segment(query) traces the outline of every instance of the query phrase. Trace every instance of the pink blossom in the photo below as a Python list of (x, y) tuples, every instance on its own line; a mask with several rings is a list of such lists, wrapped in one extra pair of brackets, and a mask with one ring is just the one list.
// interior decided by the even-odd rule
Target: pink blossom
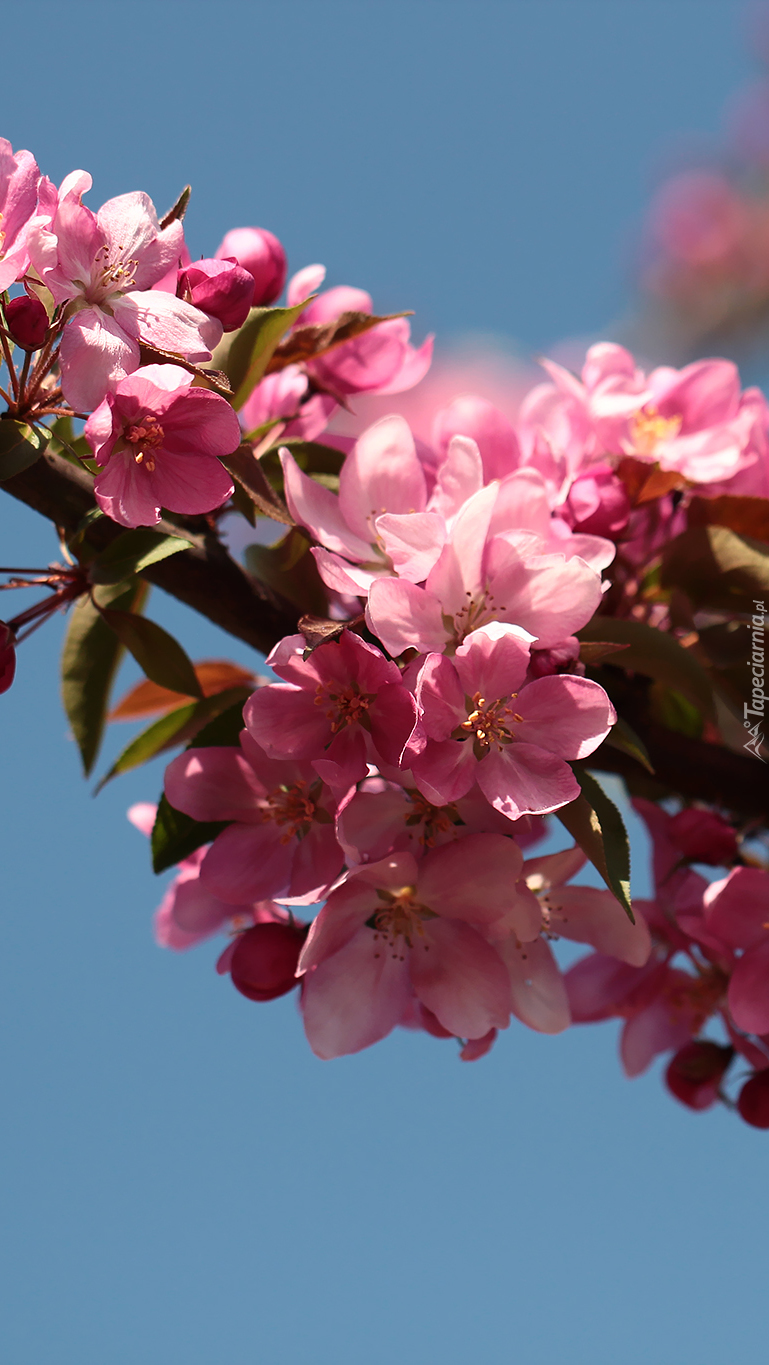
[(32, 228), (29, 235), (30, 260), (59, 305), (65, 305), (60, 361), (63, 392), (76, 410), (92, 410), (117, 383), (140, 366), (140, 344), (144, 342), (196, 362), (208, 360), (223, 331), (220, 323), (187, 303), (154, 286), (179, 259), (183, 242), (182, 224), (176, 221), (161, 231), (152, 201), (142, 192), (129, 193), (107, 201), (96, 215), (82, 204), (81, 197), (91, 186), (91, 177), (86, 172), (73, 172), (63, 183), (51, 207), (49, 221)]
[(606, 464), (597, 464), (577, 475), (572, 483), (565, 501), (559, 510), (561, 516), (574, 531), (615, 540), (621, 536), (628, 524), (630, 513), (630, 502), (625, 486)]
[[(417, 351), (410, 343), (410, 326), (406, 318), (396, 318), (377, 325), (366, 332), (336, 347), (325, 355), (307, 364), (308, 373), (332, 393), (347, 395), (357, 393), (397, 394), (416, 385), (428, 371), (432, 359), (433, 337), (429, 336)], [(373, 301), (365, 291), (345, 286), (338, 286), (319, 295), (310, 303), (299, 320), (301, 326), (334, 321), (347, 311), (373, 313)]]
[(215, 254), (217, 259), (234, 260), (253, 277), (252, 306), (261, 306), (273, 304), (282, 291), (286, 280), (287, 264), (285, 252), (279, 240), (268, 230), (254, 227), (235, 228), (226, 233)]
[(516, 627), (494, 623), (474, 631), (457, 650), (454, 660), (432, 653), (420, 667), (416, 688), (427, 744), (410, 765), (417, 787), (431, 801), (441, 805), (462, 798), (476, 783), (494, 808), (511, 819), (553, 811), (578, 797), (580, 788), (566, 760), (586, 757), (602, 742), (617, 717), (602, 687), (581, 677), (554, 675), (525, 684), (529, 655), (528, 637)]
[(217, 457), (230, 454), (239, 444), (240, 432), (236, 416), (226, 400), (207, 390), (192, 386), (192, 376), (177, 365), (164, 364), (143, 367), (118, 383), (114, 392), (107, 395), (87, 421), (84, 431), (100, 468), (93, 487), (98, 504), (107, 515), (124, 526), (152, 525), (158, 522), (163, 507), (178, 513), (194, 514), (214, 510), (232, 494), (233, 482)]
[(238, 906), (275, 897), (297, 903), (311, 903), (319, 899), (341, 870), (344, 857), (334, 835), (334, 799), (309, 763), (278, 760), (268, 756), (246, 731), (241, 733), (241, 748), (215, 746), (189, 749), (171, 762), (165, 773), (165, 794), (173, 807), (201, 822), (225, 820), (232, 822), (217, 837), (201, 862), (201, 885), (219, 899)]
[(196, 308), (219, 321), (225, 332), (235, 331), (243, 324), (251, 307), (253, 294), (253, 280), (249, 272), (241, 267), (234, 259), (201, 259), (184, 266), (178, 273), (178, 294), (189, 301)]
[(346, 630), (338, 640), (319, 646), (306, 661), (302, 657), (306, 645), (302, 636), (287, 637), (273, 651), (266, 662), (287, 682), (260, 688), (245, 705), (244, 717), (249, 733), (271, 758), (312, 759), (314, 769), (341, 795), (366, 775), (369, 749), (376, 760), (398, 767), (404, 762), (410, 745), (419, 744), (416, 701), (404, 684), (397, 665), (386, 660), (380, 651)]
[(413, 992), (448, 1032), (463, 1038), (483, 1038), (494, 1028), (507, 1027), (510, 1010), (509, 978), (503, 963), (481, 931), (508, 911), (511, 888), (520, 869), (520, 852), (512, 841), (492, 834), (478, 834), (456, 844), (433, 850), (419, 864), (411, 854), (401, 853), (351, 871), (343, 885), (333, 891), (311, 928), (298, 968), (305, 973), (302, 1004), (307, 1035), (313, 1050), (324, 1059), (360, 1050), (383, 1037), (402, 1020)]
[(240, 420), (245, 433), (251, 432), (276, 419), (282, 419), (283, 425), (273, 429), (271, 440), (282, 438), (289, 439), (315, 440), (325, 428), (337, 405), (334, 399), (325, 394), (309, 394), (309, 379), (298, 365), (289, 365), (281, 370), (266, 376), (255, 388), (240, 410)]
[(446, 407), (437, 412), (433, 421), (432, 442), (439, 455), (445, 457), (451, 439), (456, 436), (468, 437), (476, 442), (483, 462), (483, 481), (487, 483), (494, 479), (502, 479), (519, 465), (521, 456), (519, 445), (513, 426), (501, 411), (491, 403), (474, 395), (463, 395), (456, 398)]
[(398, 573), (416, 583), (425, 578), (441, 552), (447, 531), (441, 514), (427, 510), (427, 485), (410, 430), (402, 418), (395, 416), (382, 419), (364, 432), (345, 461), (340, 476), (339, 497), (302, 472), (288, 450), (281, 451), (287, 503), (296, 521), (307, 528), (323, 548), (313, 551), (322, 577), (329, 587), (346, 594), (364, 594), (377, 576)]
[(769, 873), (760, 868), (736, 867), (727, 877), (710, 885), (704, 893), (704, 925), (708, 940), (713, 939), (733, 950), (742, 950), (729, 980), (728, 1001), (732, 1017), (739, 1028), (747, 1032), (761, 1035), (769, 1032)]
[(20, 151), (14, 154), (10, 142), (0, 137), (0, 220), (3, 224), (0, 239), (0, 292), (4, 292), (24, 274), (29, 264), (27, 238), (30, 222), (35, 212), (40, 174), (34, 157), (27, 151)]
[(547, 552), (548, 547), (536, 533), (508, 531), (493, 535), (493, 517), (503, 524), (497, 505), (500, 488), (494, 483), (471, 496), (457, 516), (437, 560), (422, 587), (403, 579), (379, 578), (371, 584), (366, 612), (368, 624), (393, 656), (412, 646), (422, 652), (439, 652), (457, 645), (472, 631), (493, 621), (522, 626), (542, 649), (559, 644), (589, 621), (602, 599), (600, 575), (579, 557)]

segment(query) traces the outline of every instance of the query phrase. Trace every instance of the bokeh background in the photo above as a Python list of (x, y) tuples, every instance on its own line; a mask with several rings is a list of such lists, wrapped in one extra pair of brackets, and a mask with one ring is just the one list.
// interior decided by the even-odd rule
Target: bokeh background
[[(3, 1077), (0, 1358), (10, 1365), (433, 1365), (720, 1365), (766, 1361), (767, 1138), (720, 1111), (695, 1116), (667, 1097), (655, 1072), (631, 1084), (620, 1075), (613, 1024), (545, 1038), (514, 1025), (484, 1061), (460, 1066), (453, 1045), (401, 1031), (366, 1054), (322, 1064), (307, 1049), (292, 998), (256, 1007), (213, 974), (216, 944), (176, 956), (153, 946), (150, 915), (161, 894), (141, 838), (124, 820), (130, 802), (157, 796), (160, 768), (141, 770), (91, 798), (58, 701), (59, 622), (23, 647), (17, 684), (0, 702)], [(753, 68), (742, 3), (719, 0), (310, 0), (106, 5), (73, 2), (3, 12), (2, 134), (30, 149), (55, 181), (77, 165), (93, 172), (92, 207), (122, 190), (146, 188), (162, 211), (189, 179), (195, 190), (186, 225), (192, 254), (211, 254), (228, 227), (256, 222), (281, 236), (293, 267), (324, 261), (331, 282), (367, 287), (379, 311), (413, 307), (415, 337), (436, 330), (443, 358), (466, 346), (494, 347), (510, 370), (568, 339), (618, 334), (630, 312), (639, 221), (651, 187), (682, 148), (716, 136), (722, 104)], [(0, 558), (7, 564), (44, 563), (58, 555), (53, 529), (25, 508), (0, 498)], [(253, 664), (250, 653), (157, 592), (152, 609), (197, 658), (223, 654)], [(635, 891), (645, 893), (645, 842), (635, 827)], [(128, 739), (125, 727), (114, 727), (105, 761)]]

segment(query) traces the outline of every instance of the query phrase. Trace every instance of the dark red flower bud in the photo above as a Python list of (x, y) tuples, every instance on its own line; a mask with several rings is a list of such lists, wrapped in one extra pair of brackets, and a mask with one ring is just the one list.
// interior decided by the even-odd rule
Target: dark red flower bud
[(283, 995), (298, 985), (295, 973), (299, 957), (309, 926), (275, 922), (258, 924), (242, 933), (236, 940), (230, 962), (230, 970), (232, 981), (236, 988), (250, 1000), (267, 1001)]
[(737, 856), (738, 848), (735, 830), (722, 817), (713, 812), (691, 808), (682, 811), (671, 819), (668, 829), (669, 838), (687, 860), (718, 866), (730, 865)]
[(720, 1085), (734, 1055), (734, 1049), (730, 1046), (723, 1046), (707, 1040), (694, 1040), (678, 1050), (671, 1060), (665, 1074), (666, 1084), (673, 1095), (682, 1103), (695, 1110), (703, 1110), (711, 1106), (717, 1099)]
[(752, 1126), (763, 1129), (769, 1129), (769, 1068), (756, 1073), (743, 1085), (737, 1103), (738, 1110), (743, 1120)]
[(15, 675), (16, 663), (15, 638), (13, 631), (6, 623), (0, 621), (0, 694), (8, 690), (12, 684)]
[(283, 290), (287, 274), (287, 261), (285, 252), (279, 240), (268, 230), (252, 227), (234, 229), (226, 234), (216, 253), (218, 259), (234, 259), (252, 276), (254, 283), (252, 306), (272, 305)]
[(181, 270), (178, 279), (178, 294), (182, 297), (190, 300), (195, 307), (220, 321), (225, 332), (234, 331), (243, 324), (252, 305), (254, 286), (252, 275), (234, 260), (204, 259), (192, 263)]
[(11, 300), (6, 306), (5, 313), (7, 326), (14, 342), (24, 350), (35, 351), (44, 344), (48, 332), (49, 324), (48, 316), (44, 306), (39, 299), (25, 294)]

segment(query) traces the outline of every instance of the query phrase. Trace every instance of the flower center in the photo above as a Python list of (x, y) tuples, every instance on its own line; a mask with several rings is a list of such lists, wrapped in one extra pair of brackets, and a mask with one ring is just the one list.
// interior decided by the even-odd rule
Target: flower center
[(480, 589), (477, 596), (469, 591), (466, 592), (467, 601), (452, 617), (444, 616), (444, 624), (447, 631), (455, 637), (453, 643), (455, 647), (462, 643), (468, 634), (489, 622), (497, 619), (498, 614), (506, 610), (505, 605), (497, 606), (491, 591)]
[(429, 849), (434, 846), (438, 835), (448, 834), (455, 826), (464, 824), (455, 805), (436, 806), (431, 803), (415, 789), (405, 789), (412, 809), (405, 821), (407, 828), (423, 824), (423, 831), (419, 838), (420, 844)]
[(150, 473), (154, 472), (156, 465), (154, 456), (152, 452), (162, 444), (164, 437), (164, 430), (153, 416), (145, 416), (138, 423), (128, 426), (124, 431), (124, 439), (129, 446), (135, 447), (134, 458), (137, 464), (144, 464), (145, 469)]
[(654, 405), (648, 404), (636, 412), (630, 422), (630, 435), (634, 448), (639, 454), (652, 455), (660, 444), (673, 439), (678, 435), (682, 424), (682, 416), (676, 415), (669, 417), (662, 416)]
[(359, 723), (366, 729), (370, 728), (368, 709), (375, 695), (362, 693), (355, 682), (345, 687), (341, 687), (334, 691), (319, 684), (316, 690), (315, 705), (328, 707), (325, 713), (327, 718), (332, 722), (331, 727), (333, 734), (337, 733), (348, 725)]
[[(416, 887), (407, 885), (396, 891), (378, 889), (377, 894), (383, 904), (365, 923), (373, 930), (375, 943), (384, 940), (384, 946), (390, 948), (394, 959), (405, 960), (405, 950), (414, 948), (419, 939), (425, 938), (423, 925), (426, 920), (437, 918), (435, 913), (415, 899)], [(422, 945), (425, 951), (429, 951), (429, 946), (425, 941)], [(375, 957), (382, 955), (377, 947)]]
[(267, 798), (263, 809), (264, 820), (272, 820), (279, 826), (285, 827), (280, 837), (280, 844), (288, 844), (293, 838), (306, 836), (316, 813), (315, 789), (311, 790), (303, 779), (291, 787), (280, 787), (271, 792)]
[(89, 301), (96, 304), (103, 303), (112, 295), (120, 295), (133, 288), (138, 264), (138, 259), (124, 259), (122, 253), (126, 249), (122, 246), (111, 247), (107, 242), (96, 253), (92, 275), (92, 285), (88, 291)]
[(512, 698), (508, 697), (489, 702), (477, 692), (472, 698), (466, 697), (466, 703), (468, 712), (467, 719), (458, 726), (452, 734), (452, 738), (463, 741), (472, 738), (475, 757), (480, 760), (486, 756), (495, 745), (501, 748), (513, 742), (515, 735), (510, 722), (523, 723), (523, 717), (512, 709), (509, 703)]

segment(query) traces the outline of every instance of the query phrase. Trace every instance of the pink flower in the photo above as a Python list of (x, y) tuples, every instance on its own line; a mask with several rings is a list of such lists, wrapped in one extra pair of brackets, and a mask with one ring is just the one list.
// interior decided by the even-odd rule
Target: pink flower
[(201, 863), (201, 886), (223, 901), (239, 906), (274, 897), (307, 904), (319, 899), (342, 869), (343, 856), (334, 834), (335, 801), (309, 763), (269, 758), (247, 732), (241, 733), (241, 748), (215, 746), (189, 749), (171, 762), (165, 773), (165, 794), (173, 807), (201, 822), (225, 820), (233, 822), (217, 836)]
[(14, 154), (10, 142), (0, 137), (0, 221), (3, 225), (0, 240), (0, 292), (4, 292), (25, 273), (29, 263), (27, 237), (30, 221), (35, 213), (40, 175), (35, 159), (29, 151), (20, 151)]
[(489, 402), (474, 395), (463, 395), (456, 398), (446, 407), (437, 412), (433, 421), (432, 442), (439, 455), (445, 457), (451, 439), (456, 436), (471, 438), (477, 444), (483, 463), (483, 482), (487, 483), (494, 479), (502, 479), (519, 465), (521, 457), (519, 445), (513, 426), (501, 411)]
[(312, 759), (314, 768), (336, 791), (345, 793), (366, 775), (369, 749), (375, 759), (397, 768), (405, 761), (409, 747), (419, 742), (416, 702), (404, 684), (397, 665), (386, 660), (380, 651), (346, 630), (338, 640), (319, 646), (305, 662), (302, 656), (306, 645), (302, 636), (287, 637), (273, 651), (266, 662), (287, 682), (261, 688), (247, 701), (243, 714), (248, 731), (272, 758)]
[(515, 837), (521, 847), (540, 836), (534, 819), (527, 817), (513, 823), (493, 808), (477, 788), (455, 802), (444, 805), (433, 804), (415, 788), (411, 774), (401, 773), (399, 777), (405, 786), (377, 778), (366, 779), (352, 798), (340, 810), (337, 820), (337, 836), (349, 863), (379, 861), (390, 852), (407, 851), (419, 857), (423, 851), (480, 832), (493, 832)]
[(146, 366), (119, 382), (114, 393), (108, 394), (86, 422), (85, 434), (102, 469), (96, 476), (94, 490), (99, 507), (114, 520), (125, 526), (152, 525), (158, 522), (162, 508), (185, 514), (208, 512), (221, 505), (233, 492), (232, 480), (217, 457), (230, 454), (239, 445), (240, 431), (235, 413), (225, 399), (205, 389), (192, 386), (192, 376), (178, 366), (167, 364)]
[[(378, 324), (368, 331), (335, 348), (326, 355), (307, 364), (308, 373), (331, 392), (345, 395), (362, 392), (385, 394), (397, 394), (415, 386), (427, 373), (432, 359), (433, 337), (429, 336), (417, 351), (410, 343), (410, 326), (406, 318), (398, 318)], [(365, 291), (345, 286), (338, 286), (319, 295), (311, 302), (299, 319), (300, 326), (334, 321), (347, 311), (373, 313), (373, 301)], [(321, 281), (314, 272), (309, 281), (314, 288)]]
[(368, 625), (394, 656), (411, 647), (421, 652), (439, 652), (457, 645), (472, 631), (493, 621), (521, 626), (543, 648), (556, 646), (590, 620), (602, 598), (600, 575), (580, 558), (545, 551), (549, 548), (536, 533), (508, 531), (493, 535), (493, 518), (504, 525), (497, 503), (502, 491), (494, 483), (471, 496), (456, 517), (440, 555), (422, 587), (399, 578), (379, 578), (371, 585), (366, 612)]
[(244, 431), (248, 433), (275, 419), (282, 419), (285, 424), (272, 431), (271, 439), (276, 440), (281, 436), (287, 439), (315, 440), (325, 428), (337, 405), (334, 399), (325, 394), (310, 394), (308, 378), (298, 365), (288, 365), (283, 369), (265, 377), (255, 388), (240, 411), (240, 420)]
[(616, 540), (627, 527), (630, 515), (630, 501), (624, 484), (612, 471), (608, 465), (594, 465), (577, 475), (571, 485), (565, 502), (559, 510), (561, 516), (577, 532)]
[(432, 653), (420, 667), (415, 690), (428, 743), (410, 764), (417, 787), (431, 801), (441, 805), (462, 798), (477, 783), (491, 805), (511, 820), (555, 810), (579, 796), (579, 785), (565, 760), (586, 757), (602, 742), (617, 717), (603, 688), (581, 677), (554, 675), (525, 684), (530, 647), (524, 631), (495, 622), (473, 632), (457, 650), (454, 660)]
[(234, 331), (242, 325), (248, 315), (252, 303), (253, 289), (253, 280), (249, 272), (241, 267), (234, 259), (201, 259), (187, 265), (178, 272), (178, 295), (185, 298), (196, 308), (219, 321), (225, 332)]
[[(153, 287), (179, 259), (183, 243), (182, 224), (177, 221), (161, 231), (152, 201), (140, 191), (111, 199), (95, 214), (81, 203), (81, 195), (91, 188), (91, 177), (84, 172), (73, 172), (62, 184), (57, 199), (51, 203), (49, 221), (31, 229), (28, 242), (31, 261), (59, 305), (66, 305), (60, 357), (63, 392), (75, 410), (90, 410), (101, 402), (108, 390), (139, 367), (141, 341), (197, 362), (208, 360), (222, 333), (221, 324), (186, 302)], [(54, 193), (50, 186), (45, 199)]]
[(511, 999), (508, 975), (499, 956), (481, 931), (506, 914), (510, 903), (510, 890), (520, 869), (521, 856), (513, 841), (491, 834), (479, 834), (431, 852), (420, 862), (406, 852), (354, 870), (330, 896), (311, 928), (298, 968), (305, 973), (302, 1006), (308, 1039), (315, 1053), (325, 1059), (360, 1050), (387, 1035), (405, 1016), (413, 992), (445, 1030), (462, 1038), (483, 1038), (493, 1029), (508, 1026)]
[(218, 259), (230, 260), (235, 259), (241, 267), (251, 275), (253, 280), (252, 306), (263, 306), (273, 304), (282, 291), (286, 280), (287, 264), (285, 252), (279, 240), (269, 230), (253, 227), (231, 229), (225, 236), (215, 254)]
[(425, 578), (441, 552), (447, 534), (443, 517), (437, 512), (427, 510), (427, 485), (410, 430), (402, 417), (394, 416), (381, 419), (362, 434), (345, 460), (340, 476), (339, 497), (302, 472), (287, 449), (281, 452), (287, 502), (293, 516), (325, 547), (313, 552), (321, 575), (328, 586), (345, 594), (364, 594), (378, 576), (398, 573), (416, 583)]
[[(708, 940), (713, 939), (732, 950), (742, 950), (731, 976), (728, 988), (728, 1000), (731, 1014), (738, 1027), (746, 1032), (762, 1035), (769, 1032), (769, 873), (761, 869), (741, 866), (734, 869), (726, 878), (710, 884), (704, 895), (704, 926)], [(694, 927), (687, 921), (686, 928)]]

